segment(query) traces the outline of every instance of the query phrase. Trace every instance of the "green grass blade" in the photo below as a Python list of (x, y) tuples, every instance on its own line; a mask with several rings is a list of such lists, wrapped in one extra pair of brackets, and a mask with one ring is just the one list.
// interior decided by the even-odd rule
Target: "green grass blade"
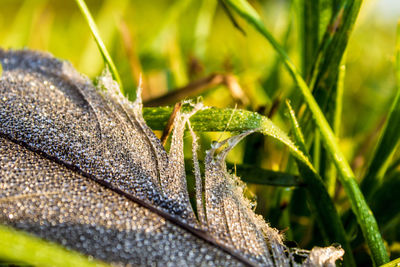
[(91, 260), (86, 256), (74, 251), (68, 250), (60, 246), (41, 239), (21, 231), (18, 231), (0, 224), (0, 259), (9, 263), (21, 264), (22, 263), (37, 266), (57, 266), (61, 267), (78, 266), (110, 266), (95, 260)]
[[(343, 57), (339, 71), (336, 89), (335, 107), (333, 113), (333, 130), (337, 138), (341, 137), (340, 136), (340, 131), (342, 118), (343, 102), (344, 85), (344, 81), (346, 70), (346, 65), (344, 64), (346, 55)], [(328, 169), (326, 175), (326, 184), (328, 191), (331, 196), (334, 196), (336, 188), (336, 179), (337, 173), (334, 165), (332, 162), (328, 162)]]
[(398, 267), (400, 264), (400, 258), (398, 258), (385, 264), (380, 266), (381, 267)]
[[(129, 0), (121, 0), (117, 1), (111, 0), (106, 0), (99, 3), (100, 8), (95, 17), (97, 29), (101, 29), (101, 39), (104, 44), (107, 47), (111, 48), (116, 40), (118, 36), (118, 28), (116, 24), (119, 22), (118, 19), (123, 17), (129, 3)], [(93, 77), (100, 74), (102, 70), (103, 66), (102, 61), (104, 61), (104, 57), (101, 53), (101, 57), (98, 56), (99, 49), (96, 48), (97, 44), (90, 37), (82, 46), (80, 58), (79, 63), (79, 69), (83, 72), (90, 77)], [(123, 70), (120, 68), (121, 72)]]
[[(310, 204), (318, 217), (317, 223), (318, 223), (323, 234), (329, 242), (339, 242), (345, 250), (346, 252), (344, 256), (345, 260), (345, 266), (355, 266), (355, 262), (353, 257), (351, 248), (342, 223), (334, 205), (325, 187), (322, 179), (314, 169), (309, 168), (301, 162), (297, 160), (300, 174), (307, 186), (306, 187), (310, 200)], [(303, 136), (293, 110), (288, 102), (286, 102), (289, 111), (292, 130), (296, 144), (308, 158), (306, 147)]]
[(327, 27), (314, 64), (312, 74), (311, 88), (315, 91), (315, 94), (319, 94), (323, 90), (329, 92), (333, 87), (337, 78), (339, 67), (349, 39), (361, 6), (363, 0), (345, 1), (342, 0), (338, 8), (335, 6), (332, 8), (337, 9), (334, 13)]
[(371, 161), (369, 165), (364, 179), (361, 184), (361, 187), (367, 199), (379, 185), (385, 173), (387, 167), (397, 146), (398, 146), (400, 139), (400, 22), (397, 30), (396, 61), (397, 92), (389, 113), (388, 117)]
[[(315, 99), (330, 124), (333, 127), (335, 104), (335, 100), (337, 92), (337, 84), (340, 68), (348, 41), (361, 6), (362, 0), (350, 1), (337, 0), (332, 6), (332, 16), (324, 34), (322, 41), (318, 49), (318, 53), (315, 57), (307, 81)], [(305, 122), (304, 130), (305, 134), (308, 134), (312, 125), (311, 115), (308, 110), (300, 121)]]
[(105, 64), (108, 66), (113, 77), (118, 83), (120, 87), (121, 92), (124, 93), (123, 87), (121, 81), (121, 80), (116, 67), (101, 38), (98, 30), (93, 18), (84, 1), (85, 0), (75, 0), (87, 23), (96, 42), (104, 60)]
[(374, 217), (368, 206), (362, 193), (356, 181), (352, 170), (343, 154), (339, 148), (336, 138), (333, 132), (306, 83), (284, 50), (268, 31), (265, 27), (256, 11), (244, 0), (226, 0), (226, 2), (246, 20), (252, 25), (266, 38), (281, 57), (285, 65), (301, 92), (306, 102), (312, 113), (317, 126), (320, 131), (325, 146), (328, 152), (334, 161), (336, 167), (340, 175), (340, 180), (349, 198), (352, 209), (362, 230), (364, 237), (371, 252), (371, 257), (375, 265), (385, 264), (389, 259), (378, 226)]
[[(190, 120), (193, 130), (198, 131), (211, 131), (219, 132), (223, 131), (240, 132), (250, 130), (256, 130), (263, 134), (274, 138), (288, 147), (293, 155), (311, 168), (313, 167), (309, 161), (287, 135), (268, 118), (257, 113), (245, 110), (237, 109), (230, 109), (208, 108), (197, 112), (192, 116)], [(172, 107), (159, 107), (155, 108), (143, 108), (143, 114), (144, 118), (149, 126), (154, 130), (163, 130), (165, 127), (173, 109)], [(183, 107), (184, 109), (188, 107)]]
[(340, 130), (342, 118), (343, 103), (344, 83), (346, 71), (345, 59), (345, 55), (339, 68), (338, 80), (337, 81), (336, 92), (335, 107), (333, 121), (333, 130), (336, 136), (339, 137), (340, 135)]
[(311, 71), (312, 64), (317, 53), (318, 46), (319, 42), (319, 9), (319, 0), (300, 0), (302, 8), (300, 8), (301, 12), (302, 30), (302, 65), (303, 77), (307, 77)]

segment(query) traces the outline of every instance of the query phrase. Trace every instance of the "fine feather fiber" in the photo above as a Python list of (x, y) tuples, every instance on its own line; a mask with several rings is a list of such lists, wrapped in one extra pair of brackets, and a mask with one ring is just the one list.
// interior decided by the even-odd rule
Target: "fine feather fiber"
[[(249, 131), (213, 145), (207, 152), (205, 161), (204, 188), (197, 158), (198, 147), (196, 134), (191, 129), (189, 119), (196, 111), (204, 108), (201, 103), (194, 104), (190, 112), (179, 112), (175, 119), (170, 151), (166, 152), (160, 141), (146, 124), (142, 116), (142, 106), (139, 93), (136, 102), (131, 102), (122, 96), (116, 83), (107, 74), (98, 79), (96, 88), (88, 78), (80, 74), (68, 63), (57, 59), (48, 54), (26, 50), (16, 51), (0, 50), (0, 59), (3, 71), (0, 81), (0, 189), (0, 223), (19, 229), (112, 264), (126, 266), (295, 266), (335, 266), (335, 261), (343, 255), (343, 250), (332, 247), (302, 251), (303, 259), (294, 261), (296, 251), (284, 246), (281, 235), (252, 210), (249, 203), (244, 197), (241, 180), (226, 171), (225, 156)], [(195, 169), (197, 217), (191, 206), (187, 189), (183, 150), (183, 136), (187, 124), (193, 139), (192, 149)]]

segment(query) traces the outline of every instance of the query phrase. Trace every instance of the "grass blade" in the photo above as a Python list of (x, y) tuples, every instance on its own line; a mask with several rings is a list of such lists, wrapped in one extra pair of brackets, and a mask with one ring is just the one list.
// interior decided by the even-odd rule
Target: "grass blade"
[(7, 263), (20, 265), (22, 263), (37, 266), (55, 266), (64, 267), (71, 266), (110, 266), (95, 260), (91, 260), (86, 256), (82, 255), (77, 252), (68, 250), (60, 246), (38, 238), (23, 232), (12, 229), (3, 225), (0, 225), (0, 258), (3, 260), (10, 261)]
[[(301, 161), (297, 160), (299, 171), (307, 186), (306, 188), (310, 199), (310, 204), (317, 215), (319, 219), (317, 221), (323, 234), (328, 241), (329, 242), (338, 242), (342, 245), (346, 252), (344, 256), (345, 260), (344, 262), (345, 266), (355, 266), (355, 262), (351, 251), (352, 251), (342, 223), (334, 205), (324, 185), (323, 181), (314, 168), (309, 168), (305, 165)], [(298, 123), (295, 116), (295, 113), (288, 101), (286, 103), (289, 110), (291, 125), (296, 145), (300, 148), (303, 153), (308, 157), (305, 142)]]
[[(288, 147), (293, 155), (311, 168), (312, 166), (308, 159), (286, 134), (268, 118), (257, 113), (245, 110), (237, 109), (230, 109), (208, 108), (197, 112), (191, 117), (190, 122), (194, 131), (223, 131), (240, 132), (250, 130), (256, 130), (263, 134), (274, 138)], [(143, 115), (146, 122), (153, 130), (162, 130), (164, 129), (173, 110), (173, 107), (159, 107), (155, 108), (143, 108)], [(188, 108), (186, 105), (181, 108), (184, 110)], [(227, 126), (227, 121), (231, 122)]]
[(385, 264), (380, 266), (381, 267), (398, 267), (400, 264), (400, 258), (398, 258)]
[[(122, 0), (116, 1), (110, 0), (106, 0), (99, 3), (99, 10), (96, 14), (95, 17), (97, 29), (101, 29), (101, 40), (107, 47), (111, 48), (118, 37), (118, 28), (115, 23), (119, 21), (119, 18), (122, 18), (126, 9), (128, 5), (128, 0)], [(93, 77), (100, 74), (103, 68), (102, 63), (104, 60), (103, 54), (100, 58), (98, 55), (97, 43), (93, 42), (91, 38), (88, 38), (82, 46), (80, 58), (79, 63), (79, 69), (83, 72), (90, 77)]]
[(387, 120), (372, 158), (367, 170), (365, 177), (361, 183), (361, 187), (367, 199), (379, 185), (382, 180), (388, 165), (397, 146), (398, 146), (400, 139), (400, 21), (397, 29), (396, 61), (397, 92), (389, 113)]
[(363, 195), (356, 181), (352, 170), (346, 159), (340, 149), (337, 143), (336, 138), (332, 130), (303, 78), (284, 50), (265, 27), (256, 11), (244, 0), (225, 0), (229, 5), (246, 20), (252, 25), (269, 41), (272, 46), (281, 57), (285, 65), (301, 92), (306, 102), (312, 113), (317, 126), (320, 131), (325, 146), (328, 152), (334, 161), (336, 167), (340, 176), (340, 180), (349, 198), (352, 209), (362, 230), (364, 237), (371, 252), (371, 257), (375, 265), (379, 265), (388, 262), (389, 258), (375, 219), (370, 209), (367, 204)]
[[(363, 0), (347, 1), (342, 0), (338, 9), (335, 5), (333, 8), (337, 8), (334, 13), (329, 24), (328, 25), (318, 52), (312, 71), (312, 80), (310, 86), (317, 95), (321, 90), (330, 91), (334, 85), (337, 78), (339, 67), (349, 39), (361, 6)], [(327, 88), (328, 84), (331, 86)]]
[(121, 92), (124, 93), (124, 92), (120, 77), (116, 68), (116, 67), (101, 38), (98, 30), (93, 18), (84, 1), (85, 0), (75, 0), (87, 23), (96, 42), (106, 65), (108, 66), (113, 77), (118, 83), (120, 87)]
[(302, 13), (300, 16), (302, 20), (302, 65), (303, 77), (307, 77), (311, 71), (312, 63), (317, 53), (318, 46), (319, 42), (319, 0), (301, 0), (302, 9)]

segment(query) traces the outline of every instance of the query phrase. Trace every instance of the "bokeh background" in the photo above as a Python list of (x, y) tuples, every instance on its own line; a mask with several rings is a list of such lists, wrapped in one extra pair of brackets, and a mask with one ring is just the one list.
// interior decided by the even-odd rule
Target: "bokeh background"
[[(206, 105), (221, 107), (243, 108), (269, 115), (274, 122), (289, 133), (289, 126), (283, 99), (289, 97), (294, 103), (303, 101), (294, 92), (292, 80), (280, 63), (276, 54), (266, 41), (244, 21), (233, 14), (237, 27), (220, 1), (212, 0), (154, 0), (148, 1), (108, 0), (100, 1), (86, 0), (88, 6), (94, 16), (102, 37), (115, 62), (129, 97), (133, 99), (139, 76), (143, 75), (144, 86), (143, 99), (147, 101), (206, 78), (213, 74), (231, 77), (231, 83), (208, 83), (200, 93)], [(363, 5), (347, 48), (346, 71), (343, 101), (343, 112), (339, 136), (341, 146), (358, 177), (363, 173), (396, 91), (394, 72), (394, 52), (397, 21), (400, 17), (400, 0), (367, 0)], [(16, 49), (25, 48), (47, 51), (58, 57), (69, 61), (81, 72), (93, 79), (101, 73), (104, 67), (102, 59), (86, 23), (74, 1), (38, 0), (0, 0), (0, 47)], [(300, 189), (249, 185), (251, 195), (257, 203), (257, 212), (263, 215), (273, 226), (286, 231), (287, 239), (295, 241), (303, 248), (321, 244), (321, 237), (305, 202), (304, 192)], [(300, 0), (251, 0), (251, 4), (258, 10), (267, 27), (284, 46), (297, 66), (302, 67), (301, 51), (302, 47), (299, 11)], [(265, 137), (254, 135), (234, 149), (227, 160), (236, 163), (244, 163), (268, 169), (286, 171), (289, 154), (284, 147)], [(393, 259), (400, 256), (400, 213), (381, 229)], [(207, 148), (211, 141), (229, 136), (229, 133), (202, 133), (201, 146)], [(339, 212), (344, 213), (349, 207), (342, 189), (338, 187), (336, 201)], [(365, 246), (355, 247), (355, 253), (360, 264), (366, 256)], [(162, 102), (158, 105), (168, 105), (174, 102)], [(394, 158), (400, 158), (398, 151)]]

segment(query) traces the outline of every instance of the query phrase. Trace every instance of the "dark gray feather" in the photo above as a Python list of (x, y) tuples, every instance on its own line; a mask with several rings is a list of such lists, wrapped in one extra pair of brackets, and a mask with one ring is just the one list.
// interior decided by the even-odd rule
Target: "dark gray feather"
[[(56, 59), (47, 54), (29, 51), (0, 51), (0, 59), (3, 69), (0, 85), (0, 199), (0, 222), (29, 232), (108, 262), (125, 265), (186, 265), (233, 266), (246, 265), (285, 266), (294, 265), (292, 254), (282, 243), (282, 237), (253, 212), (241, 193), (238, 179), (227, 173), (224, 158), (229, 151), (246, 133), (225, 141), (218, 145), (229, 144), (218, 156), (215, 147), (207, 153), (204, 213), (199, 223), (189, 202), (184, 169), (183, 146), (183, 130), (191, 114), (179, 113), (176, 118), (171, 149), (169, 155), (142, 118), (140, 97), (135, 103), (128, 102), (120, 93), (116, 84), (107, 76), (99, 79), (99, 87), (107, 90), (100, 91), (94, 87), (89, 79), (76, 72), (70, 64)], [(313, 250), (304, 265), (319, 264), (320, 255), (335, 255), (321, 263), (333, 262), (342, 254), (330, 247), (329, 254), (327, 249)], [(201, 179), (199, 170), (195, 170), (197, 180)], [(198, 149), (194, 139), (193, 154)]]

